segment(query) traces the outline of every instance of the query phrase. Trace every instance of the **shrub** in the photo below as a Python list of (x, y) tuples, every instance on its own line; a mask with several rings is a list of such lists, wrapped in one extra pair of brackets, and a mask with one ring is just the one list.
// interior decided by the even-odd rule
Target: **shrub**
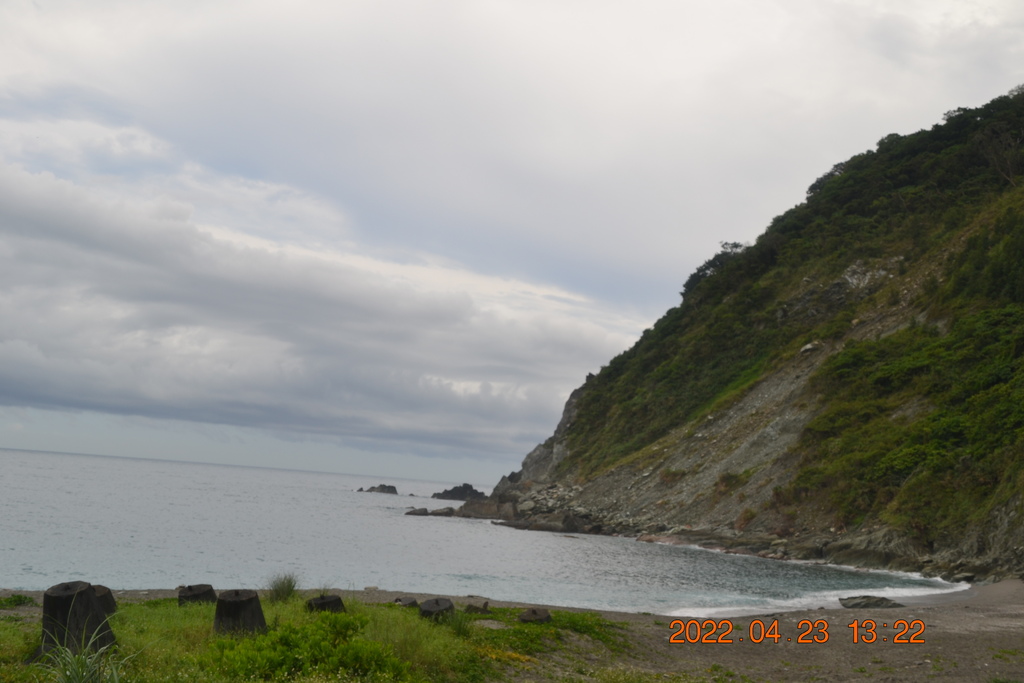
[(225, 638), (214, 641), (212, 657), (215, 666), (231, 677), (246, 679), (267, 679), (292, 676), (313, 671), (328, 672), (347, 672), (357, 676), (379, 675), (400, 680), (407, 676), (408, 665), (395, 657), (391, 649), (384, 644), (364, 639), (358, 634), (369, 621), (365, 616), (323, 612), (313, 621), (299, 625), (287, 623), (263, 635), (245, 639)]

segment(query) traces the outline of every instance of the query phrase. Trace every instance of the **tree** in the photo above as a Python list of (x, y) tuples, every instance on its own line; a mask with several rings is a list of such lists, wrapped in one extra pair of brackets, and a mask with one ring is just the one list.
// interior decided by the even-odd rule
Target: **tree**
[(1016, 176), (1020, 173), (1021, 161), (1020, 145), (1024, 140), (1024, 129), (1012, 126), (1004, 121), (997, 121), (984, 129), (972, 138), (972, 142), (995, 170), (1014, 187), (1016, 187)]

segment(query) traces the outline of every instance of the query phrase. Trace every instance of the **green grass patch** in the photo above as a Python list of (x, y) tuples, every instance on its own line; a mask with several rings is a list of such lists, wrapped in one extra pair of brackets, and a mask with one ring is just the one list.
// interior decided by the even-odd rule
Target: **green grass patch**
[(15, 594), (0, 599), (0, 609), (10, 609), (26, 605), (33, 606), (37, 604), (31, 597), (19, 594)]
[[(307, 613), (301, 600), (266, 602), (263, 607), (269, 630), (264, 634), (245, 637), (216, 635), (212, 630), (215, 605), (197, 603), (179, 607), (175, 598), (123, 604), (110, 621), (118, 642), (112, 660), (108, 655), (92, 661), (92, 667), (119, 668), (122, 679), (140, 683), (181, 683), (200, 680), (211, 683), (258, 680), (309, 683), (316, 681), (407, 681), (413, 683), (469, 683), (500, 677), (504, 666), (529, 664), (536, 654), (574, 647), (571, 633), (614, 653), (626, 651), (625, 630), (595, 614), (555, 611), (549, 624), (524, 624), (517, 621), (518, 609), (495, 609), (491, 615), (473, 615), (462, 612), (436, 622), (420, 618), (417, 610), (390, 605), (366, 605), (346, 600), (347, 613)], [(0, 680), (18, 683), (53, 679), (42, 667), (22, 664), (39, 644), (39, 624), (0, 622)], [(491, 629), (473, 625), (478, 618), (499, 620), (505, 628)]]
[(502, 629), (480, 629), (475, 636), (485, 645), (523, 655), (533, 655), (557, 648), (564, 640), (567, 633), (582, 635), (602, 644), (612, 652), (624, 652), (629, 648), (623, 627), (608, 621), (596, 613), (556, 611), (552, 612), (552, 621), (547, 623), (520, 623), (517, 617), (522, 610), (514, 608), (491, 608), (492, 614), (482, 617), (502, 622), (507, 627)]

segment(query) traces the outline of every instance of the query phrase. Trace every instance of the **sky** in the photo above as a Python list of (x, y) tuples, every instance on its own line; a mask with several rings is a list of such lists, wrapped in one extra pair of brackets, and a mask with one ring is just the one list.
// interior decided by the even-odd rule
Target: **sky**
[(1017, 0), (235, 0), (5, 0), (0, 6), (0, 448), (103, 454), (413, 478), (490, 487), (552, 433), (569, 392), (630, 345), (678, 300), (682, 282), (725, 241), (751, 242), (772, 219), (803, 200), (807, 186), (836, 163), (873, 147), (883, 136), (929, 128), (949, 109), (980, 105), (1024, 82), (1024, 5)]

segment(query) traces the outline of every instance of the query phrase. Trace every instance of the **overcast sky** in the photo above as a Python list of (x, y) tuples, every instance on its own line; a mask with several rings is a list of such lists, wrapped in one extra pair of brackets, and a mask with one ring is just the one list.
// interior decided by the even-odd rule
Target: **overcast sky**
[(1024, 4), (1017, 0), (543, 0), (121, 1), (5, 0), (0, 6), (0, 448), (65, 451), (410, 477), (491, 486), (552, 432), (569, 392), (630, 344), (679, 298), (681, 283), (725, 241), (751, 242), (777, 215), (803, 200), (806, 187), (835, 163), (874, 146), (884, 135), (928, 128), (954, 107), (980, 105), (1024, 82)]

